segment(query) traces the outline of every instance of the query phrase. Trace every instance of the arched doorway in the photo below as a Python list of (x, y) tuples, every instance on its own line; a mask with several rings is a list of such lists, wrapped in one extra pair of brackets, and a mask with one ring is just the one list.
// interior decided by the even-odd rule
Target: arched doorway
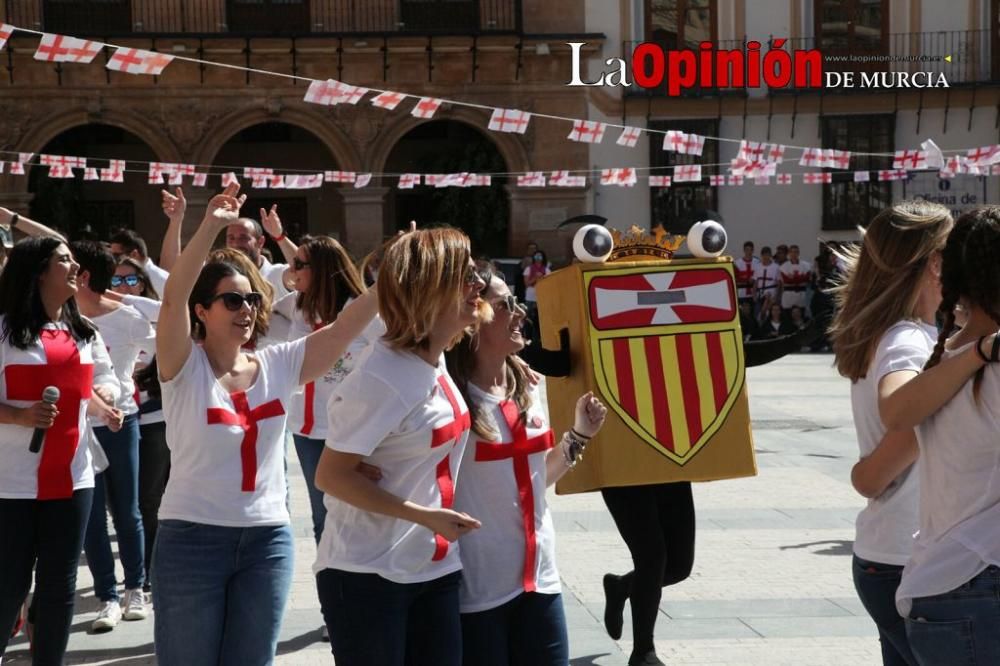
[(159, 159), (150, 146), (131, 132), (116, 126), (101, 124), (88, 124), (74, 127), (61, 133), (47, 143), (38, 153), (88, 158), (88, 167), (107, 168), (111, 159), (129, 160), (123, 183), (84, 180), (80, 169), (74, 169), (74, 178), (50, 178), (47, 166), (34, 166), (30, 169), (28, 191), (34, 195), (30, 204), (30, 217), (59, 230), (72, 239), (86, 237), (107, 239), (114, 230), (121, 228), (135, 229), (146, 239), (153, 257), (157, 256), (166, 222), (161, 210), (159, 188), (147, 184), (146, 163)]
[[(478, 256), (501, 257), (508, 253), (509, 200), (505, 189), (506, 177), (493, 177), (491, 186), (463, 188), (454, 187), (438, 188), (423, 186), (410, 190), (391, 189), (386, 208), (386, 227), (390, 232), (407, 228), (410, 220), (415, 220), (421, 225), (446, 224), (462, 229), (471, 239), (474, 253)], [(464, 172), (483, 173), (508, 171), (507, 165), (493, 142), (486, 136), (468, 124), (451, 120), (439, 120), (421, 124), (407, 132), (390, 151), (385, 168), (386, 173), (457, 173)]]
[[(339, 168), (338, 162), (323, 142), (313, 133), (294, 124), (283, 122), (263, 122), (239, 130), (222, 145), (214, 158), (212, 172), (217, 173), (235, 171), (248, 198), (243, 209), (245, 215), (257, 219), (260, 207), (267, 208), (276, 203), (286, 233), (295, 240), (306, 234), (324, 234), (339, 238), (343, 238), (344, 226), (343, 203), (336, 190), (344, 186), (326, 182), (322, 187), (313, 189), (289, 189), (253, 188), (251, 180), (243, 177), (243, 167), (273, 168), (278, 174), (305, 173), (318, 173)], [(282, 261), (277, 246), (272, 244), (271, 250), (275, 260)]]

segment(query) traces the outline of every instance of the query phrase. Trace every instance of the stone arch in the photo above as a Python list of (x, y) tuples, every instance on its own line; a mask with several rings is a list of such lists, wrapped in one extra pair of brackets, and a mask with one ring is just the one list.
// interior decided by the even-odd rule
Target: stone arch
[(202, 144), (195, 157), (195, 164), (212, 164), (222, 147), (241, 131), (259, 124), (275, 122), (293, 125), (307, 131), (317, 137), (338, 163), (339, 168), (348, 171), (361, 171), (362, 160), (356, 148), (347, 135), (334, 125), (329, 119), (308, 110), (285, 108), (275, 114), (264, 108), (238, 109), (220, 119), (207, 134), (210, 138)]

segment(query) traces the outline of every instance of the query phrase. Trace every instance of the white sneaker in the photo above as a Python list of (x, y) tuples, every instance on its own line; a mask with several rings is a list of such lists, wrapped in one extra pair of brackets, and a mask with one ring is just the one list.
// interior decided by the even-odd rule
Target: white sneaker
[(97, 617), (92, 624), (92, 630), (95, 632), (104, 632), (109, 631), (115, 628), (122, 618), (122, 612), (120, 603), (116, 600), (102, 602)]
[(134, 621), (146, 619), (148, 616), (148, 610), (144, 594), (141, 588), (126, 590), (122, 605), (124, 609), (123, 618), (128, 621)]

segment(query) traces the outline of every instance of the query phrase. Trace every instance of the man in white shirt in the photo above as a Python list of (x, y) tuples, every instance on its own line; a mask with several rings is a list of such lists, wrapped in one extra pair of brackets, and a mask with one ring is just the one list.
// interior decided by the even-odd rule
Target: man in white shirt
[(766, 315), (772, 303), (780, 302), (780, 293), (781, 279), (779, 265), (772, 260), (772, 252), (770, 247), (764, 246), (760, 251), (760, 264), (754, 268), (755, 296), (759, 305), (758, 312), (762, 318)]
[(800, 259), (800, 251), (798, 246), (793, 244), (788, 248), (788, 259), (780, 267), (782, 286), (782, 309), (788, 311), (797, 306), (804, 310), (807, 304), (806, 299), (806, 292), (810, 279), (812, 266), (810, 262)]
[(121, 229), (110, 238), (110, 249), (116, 260), (122, 256), (128, 256), (141, 264), (150, 278), (150, 282), (158, 294), (162, 294), (169, 273), (155, 264), (149, 257), (145, 240), (135, 231), (127, 229)]
[[(269, 261), (262, 255), (261, 251), (265, 246), (267, 240), (262, 227), (258, 222), (250, 218), (242, 217), (227, 227), (226, 234), (226, 246), (240, 251), (247, 255), (258, 267), (262, 275), (275, 289), (275, 301), (290, 292), (285, 285), (283, 276), (289, 268), (287, 264), (275, 264)], [(279, 225), (278, 234), (274, 239), (280, 243), (286, 239)]]

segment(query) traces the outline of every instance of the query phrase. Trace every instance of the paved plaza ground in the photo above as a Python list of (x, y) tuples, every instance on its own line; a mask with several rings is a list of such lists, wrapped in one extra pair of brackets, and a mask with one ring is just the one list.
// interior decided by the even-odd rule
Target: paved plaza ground
[[(849, 470), (857, 455), (846, 382), (831, 368), (831, 355), (796, 355), (748, 371), (751, 408), (759, 474), (756, 478), (696, 485), (694, 494), (698, 517), (697, 554), (692, 578), (664, 591), (656, 633), (657, 650), (666, 664), (855, 666), (881, 663), (875, 630), (854, 594), (850, 567), (854, 517), (863, 503), (849, 485)], [(558, 561), (563, 580), (573, 666), (623, 666), (631, 649), (629, 619), (622, 641), (612, 641), (603, 630), (602, 575), (608, 571), (623, 573), (630, 568), (629, 556), (598, 493), (550, 497), (558, 534)], [(320, 642), (320, 613), (310, 568), (314, 554), (303, 476), (290, 451), (293, 520), (297, 543), (296, 574), (276, 664), (332, 664), (328, 643)], [(81, 565), (79, 602), (67, 662), (138, 666), (153, 663), (152, 621), (124, 622), (110, 634), (87, 634), (96, 609), (88, 569)], [(22, 636), (10, 648), (4, 664), (29, 664)]]

